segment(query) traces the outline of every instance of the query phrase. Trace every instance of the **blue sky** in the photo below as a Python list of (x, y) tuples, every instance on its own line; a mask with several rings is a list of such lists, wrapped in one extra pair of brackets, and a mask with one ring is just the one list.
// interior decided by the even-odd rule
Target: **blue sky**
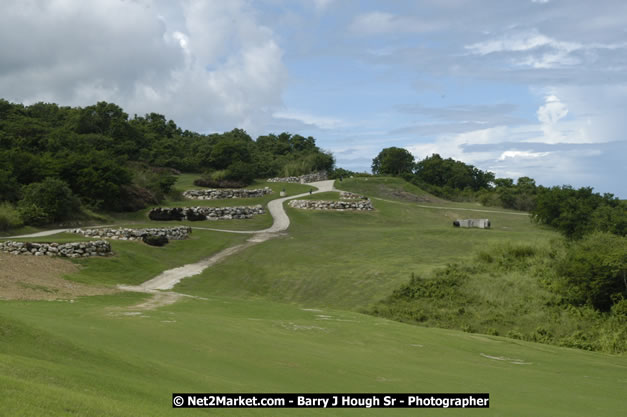
[(504, 177), (531, 176), (544, 185), (593, 186), (598, 192), (610, 192), (627, 199), (626, 137), (627, 83), (627, 3), (621, 1), (493, 0), (367, 1), (315, 0), (202, 1), (136, 0), (119, 1), (35, 0), (4, 2), (0, 22), (0, 97), (22, 102), (52, 101), (68, 105), (88, 105), (100, 100), (118, 102), (130, 115), (156, 111), (194, 131), (211, 132), (243, 127), (253, 136), (282, 130), (316, 137), (318, 145), (334, 153), (339, 166), (358, 171), (369, 170), (372, 158), (385, 146), (405, 147), (419, 159), (435, 153), (465, 161)]

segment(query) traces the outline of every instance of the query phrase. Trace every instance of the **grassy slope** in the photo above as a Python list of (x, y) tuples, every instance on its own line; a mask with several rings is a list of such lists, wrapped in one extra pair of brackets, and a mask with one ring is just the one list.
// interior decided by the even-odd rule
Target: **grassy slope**
[[(327, 212), (286, 209), (292, 221), (287, 237), (259, 245), (206, 271), (201, 275), (183, 281), (178, 288), (182, 291), (204, 295), (259, 296), (311, 306), (327, 306), (352, 309), (365, 308), (388, 294), (410, 278), (411, 273), (425, 273), (452, 261), (470, 258), (476, 250), (488, 244), (502, 245), (510, 242), (543, 243), (557, 234), (531, 223), (526, 216), (497, 213), (489, 213), (493, 230), (466, 229), (452, 228), (452, 222), (455, 218), (468, 216), (468, 212), (457, 210), (453, 204), (450, 209), (426, 209), (410, 202), (393, 202), (374, 200), (375, 212)], [(337, 186), (374, 197), (382, 194), (370, 194), (362, 187), (349, 187), (352, 181), (346, 180)], [(368, 187), (380, 180), (389, 189), (391, 184), (403, 184), (397, 179), (368, 178)], [(363, 184), (365, 179), (354, 179), (353, 184)], [(437, 206), (448, 205), (440, 201)]]
[[(30, 302), (5, 302), (0, 304), (0, 320), (3, 336), (0, 340), (0, 388), (4, 394), (0, 402), (4, 415), (39, 416), (89, 415), (108, 416), (148, 415), (215, 415), (211, 411), (171, 410), (170, 399), (173, 392), (490, 392), (492, 405), (491, 410), (438, 410), (437, 415), (502, 415), (513, 416), (546, 415), (558, 416), (587, 415), (624, 416), (625, 406), (622, 395), (627, 369), (627, 359), (490, 337), (406, 325), (364, 315), (331, 310), (309, 311), (278, 303), (213, 297), (208, 300), (190, 300), (137, 316), (124, 316), (121, 305), (138, 302), (136, 294), (80, 299), (74, 303)], [(239, 410), (220, 410), (219, 415), (247, 416), (252, 415), (363, 415), (364, 410), (271, 410)], [(425, 415), (424, 410), (371, 410), (368, 415)]]
[[(100, 415), (111, 416), (146, 415), (215, 415), (212, 411), (171, 410), (170, 400), (172, 391), (209, 392), (489, 392), (493, 401), (491, 410), (437, 410), (440, 415), (594, 415), (617, 416), (626, 414), (622, 393), (626, 380), (627, 359), (494, 337), (418, 327), (325, 307), (323, 311), (302, 310), (299, 306), (268, 301), (274, 299), (308, 306), (333, 306), (343, 309), (358, 309), (386, 295), (413, 272), (427, 271), (452, 259), (465, 259), (488, 243), (544, 242), (555, 234), (533, 225), (524, 216), (490, 215), (494, 230), (454, 230), (449, 223), (456, 210), (422, 209), (414, 205), (375, 201), (375, 213), (335, 213), (288, 210), (293, 223), (288, 236), (254, 246), (197, 277), (185, 280), (176, 290), (207, 296), (208, 300), (188, 300), (137, 316), (123, 315), (145, 296), (134, 293), (80, 299), (75, 302), (0, 302), (0, 392), (0, 414), (31, 416)], [(195, 240), (176, 242), (163, 248), (150, 248), (135, 242), (113, 242), (118, 258), (80, 260), (86, 267), (72, 279), (110, 283), (138, 283), (154, 276), (154, 272), (206, 256), (245, 237), (237, 235), (194, 231)], [(218, 415), (362, 415), (364, 410), (247, 410), (221, 410)], [(369, 415), (425, 415), (423, 410), (370, 410)], [(521, 359), (525, 364), (516, 364), (510, 359)]]

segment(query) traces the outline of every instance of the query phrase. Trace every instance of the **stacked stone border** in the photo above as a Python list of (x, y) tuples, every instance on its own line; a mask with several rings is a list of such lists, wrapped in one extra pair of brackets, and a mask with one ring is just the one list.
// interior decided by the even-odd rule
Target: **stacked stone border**
[(186, 207), (164, 208), (154, 208), (149, 213), (149, 218), (156, 221), (177, 220), (187, 220), (191, 221), (214, 220), (243, 219), (253, 218), (253, 216), (266, 213), (262, 205), (256, 205), (254, 206), (222, 207)]
[(15, 255), (38, 256), (55, 256), (73, 258), (96, 256), (105, 256), (112, 255), (111, 245), (102, 239), (97, 241), (62, 243), (38, 243), (26, 242), (8, 241), (0, 242), (0, 251)]
[(340, 199), (347, 200), (367, 200), (369, 199), (365, 196), (350, 192), (345, 191), (341, 191), (340, 194)]
[(295, 183), (307, 183), (328, 180), (328, 175), (326, 171), (322, 171), (314, 173), (299, 176), (285, 177), (281, 177), (271, 178), (266, 181), (274, 183), (278, 182)]
[(291, 207), (300, 209), (317, 210), (353, 211), (372, 211), (374, 208), (370, 200), (354, 201), (338, 201), (316, 200), (290, 200), (288, 204)]
[(240, 198), (250, 198), (261, 197), (274, 191), (268, 187), (260, 189), (206, 189), (190, 190), (183, 192), (183, 196), (188, 199), (209, 200), (223, 199)]
[(124, 240), (128, 240), (132, 241), (137, 240), (142, 240), (143, 237), (151, 235), (154, 236), (164, 236), (171, 240), (182, 240), (187, 239), (192, 232), (191, 226), (177, 226), (176, 227), (164, 228), (145, 228), (141, 229), (119, 228), (104, 228), (74, 229), (69, 231), (72, 233), (79, 234), (87, 237), (103, 239)]

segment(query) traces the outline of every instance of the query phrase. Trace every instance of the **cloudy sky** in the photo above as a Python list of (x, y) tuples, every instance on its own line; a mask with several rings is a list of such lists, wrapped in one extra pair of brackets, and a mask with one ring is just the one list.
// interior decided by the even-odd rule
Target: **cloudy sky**
[(84, 106), (103, 100), (119, 103), (130, 115), (160, 112), (184, 128), (206, 133), (242, 127), (252, 135), (285, 131), (315, 136), (319, 145), (335, 154), (339, 166), (358, 171), (369, 170), (372, 158), (384, 147), (403, 146), (420, 159), (433, 153), (467, 162), (505, 177), (531, 176), (543, 185), (593, 186), (598, 192), (610, 192), (627, 199), (627, 2), (620, 0), (427, 0), (417, 1), (279, 0), (98, 0), (3, 0), (0, 18), (0, 98), (27, 103), (42, 101)]

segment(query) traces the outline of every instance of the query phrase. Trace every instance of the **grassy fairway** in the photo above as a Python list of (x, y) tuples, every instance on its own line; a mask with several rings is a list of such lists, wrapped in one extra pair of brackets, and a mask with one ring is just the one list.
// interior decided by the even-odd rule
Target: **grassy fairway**
[[(557, 235), (530, 222), (526, 216), (491, 212), (492, 230), (452, 228), (453, 218), (470, 216), (457, 205), (435, 200), (394, 180), (379, 179), (386, 187), (371, 179), (344, 180), (340, 188), (374, 197), (375, 212), (335, 212), (287, 209), (292, 222), (287, 235), (249, 247), (197, 276), (183, 280), (174, 290), (206, 299), (186, 299), (148, 312), (134, 308), (149, 295), (126, 293), (61, 301), (0, 301), (0, 415), (15, 416), (282, 416), (404, 416), (408, 415), (477, 416), (624, 416), (627, 410), (623, 397), (627, 379), (627, 358), (450, 330), (419, 327), (357, 313), (388, 295), (414, 273), (426, 272), (456, 260), (469, 260), (487, 246), (514, 243), (543, 244)], [(170, 402), (172, 392), (489, 392), (492, 408), (472, 410), (350, 409), (271, 409), (173, 410)], [(156, 248), (136, 242), (111, 241), (116, 257), (78, 259), (83, 268), (69, 279), (104, 284), (138, 284), (167, 269), (204, 258), (249, 238), (245, 235), (195, 230), (191, 239)]]
[[(211, 415), (256, 416), (363, 415), (365, 410), (221, 410), (217, 412), (170, 409), (171, 392), (490, 392), (492, 407), (488, 410), (437, 410), (438, 415), (471, 415), (518, 416), (540, 415), (563, 416), (582, 415), (621, 416), (626, 410), (622, 395), (627, 378), (627, 360), (623, 358), (445, 330), (421, 328), (354, 313), (330, 310), (312, 311), (277, 303), (212, 297), (208, 300), (191, 300), (139, 315), (123, 315), (130, 310), (121, 307), (139, 301), (137, 294), (84, 298), (72, 304), (65, 302), (5, 302), (0, 305), (0, 322), (3, 330), (0, 344), (0, 388), (4, 394), (0, 402), (4, 415), (39, 416), (91, 415), (106, 416), (151, 415)], [(425, 410), (380, 410), (368, 411), (368, 415), (425, 415)]]
[[(531, 223), (527, 216), (498, 213), (489, 213), (494, 229), (488, 230), (453, 228), (452, 221), (457, 218), (469, 216), (469, 212), (459, 210), (457, 205), (441, 202), (436, 203), (450, 208), (423, 208), (414, 202), (374, 200), (375, 212), (338, 212), (286, 209), (292, 222), (287, 236), (252, 248), (206, 271), (200, 276), (183, 281), (178, 287), (181, 291), (203, 295), (260, 296), (282, 301), (355, 310), (366, 307), (389, 294), (401, 284), (409, 280), (411, 273), (425, 273), (456, 260), (468, 259), (488, 244), (500, 245), (512, 242), (533, 244), (546, 242), (557, 234)], [(370, 195), (359, 187), (352, 187), (350, 190)], [(398, 179), (382, 180), (393, 184), (398, 183)], [(369, 178), (368, 184), (373, 184), (375, 179)], [(349, 185), (349, 180), (345, 180), (341, 185)], [(366, 183), (365, 179), (354, 179), (361, 182)]]

